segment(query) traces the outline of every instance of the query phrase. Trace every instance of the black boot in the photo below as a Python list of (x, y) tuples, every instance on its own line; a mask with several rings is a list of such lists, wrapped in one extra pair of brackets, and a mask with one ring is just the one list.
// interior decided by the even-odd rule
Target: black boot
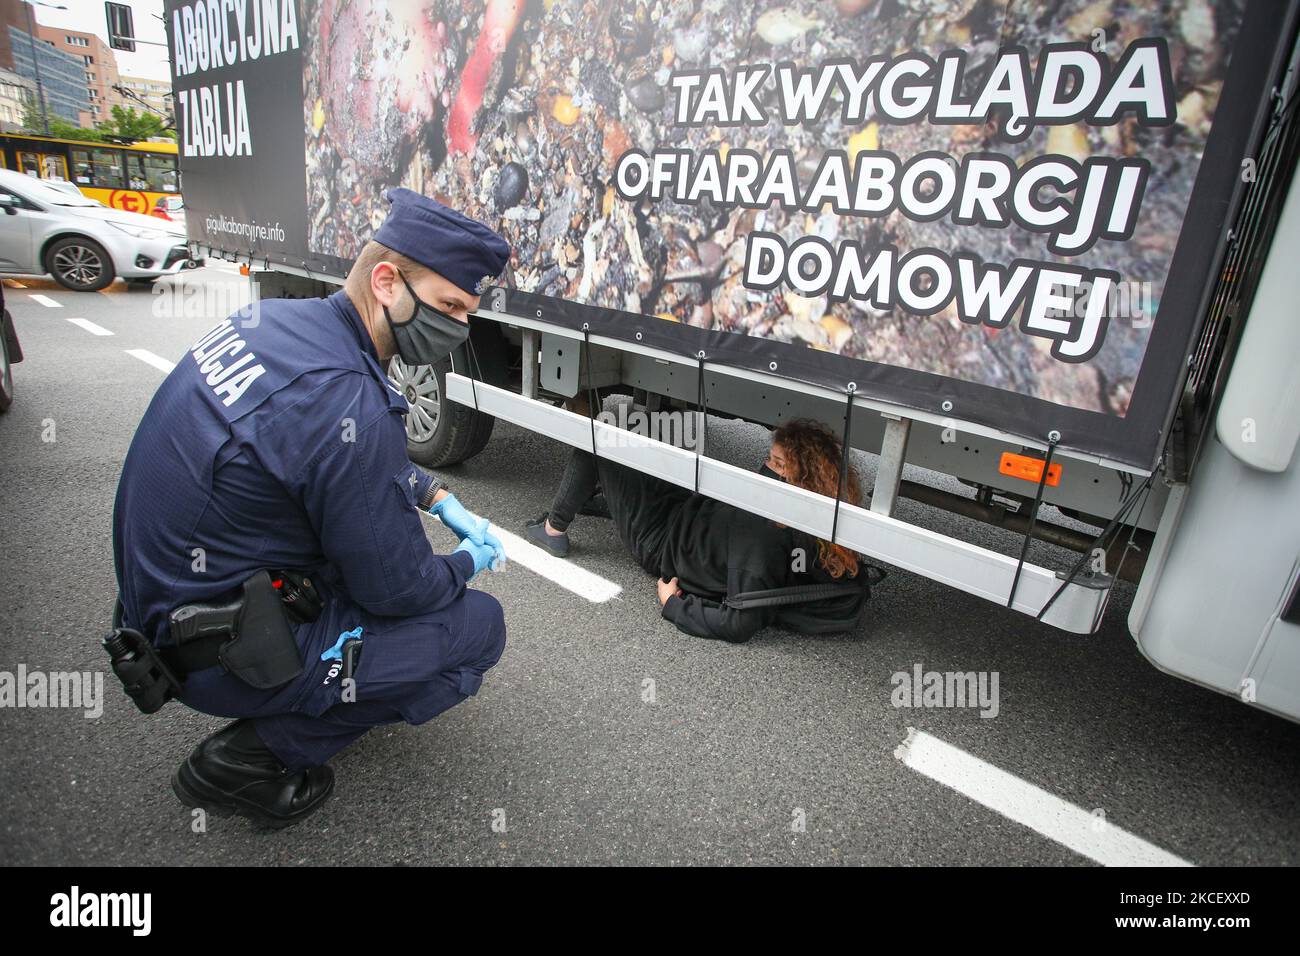
[(334, 775), (331, 767), (325, 766), (290, 772), (258, 737), (250, 720), (237, 720), (203, 740), (172, 777), (172, 787), (181, 802), (192, 808), (201, 808), (223, 817), (238, 814), (270, 827), (279, 828), (296, 823), (319, 808), (331, 794), (334, 786)]

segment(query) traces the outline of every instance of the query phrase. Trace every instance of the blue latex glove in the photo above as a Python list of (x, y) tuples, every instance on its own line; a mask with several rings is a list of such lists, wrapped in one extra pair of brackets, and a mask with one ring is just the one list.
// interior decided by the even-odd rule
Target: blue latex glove
[(495, 552), (491, 547), (485, 544), (476, 544), (471, 538), (467, 537), (461, 541), (453, 553), (462, 551), (470, 554), (474, 562), (474, 569), (468, 580), (472, 580), (479, 572), (490, 566), (495, 559)]
[(489, 526), (488, 518), (480, 519), (482, 523), (479, 531), (483, 544), (493, 549), (494, 558), (490, 565), (493, 571), (502, 570), (507, 560), (506, 553), (502, 544), (498, 538), (488, 530)]
[(363, 631), (363, 627), (359, 626), (351, 630), (342, 632), (335, 644), (321, 655), (320, 660), (324, 661), (333, 659), (342, 661), (343, 657), (342, 650), (344, 645), (348, 640), (355, 639), (360, 639)]
[(453, 494), (449, 494), (429, 509), (430, 514), (436, 516), (460, 538), (462, 542), (468, 539), (479, 545), (486, 545), (493, 549), (494, 557), (491, 566), (493, 570), (500, 570), (508, 560), (503, 546), (498, 538), (488, 530), (490, 522), (467, 511)]
[(429, 513), (437, 517), (463, 541), (468, 537), (474, 538), (476, 544), (484, 544), (481, 534), (480, 519), (466, 510), (453, 493), (449, 494), (429, 508)]

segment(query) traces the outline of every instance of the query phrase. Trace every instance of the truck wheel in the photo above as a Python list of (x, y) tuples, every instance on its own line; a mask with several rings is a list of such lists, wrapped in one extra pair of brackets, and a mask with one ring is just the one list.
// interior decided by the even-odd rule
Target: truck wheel
[(74, 291), (97, 291), (106, 287), (114, 281), (115, 272), (112, 260), (102, 245), (88, 238), (77, 236), (69, 236), (56, 241), (47, 250), (45, 258), (45, 268), (61, 286)]
[(406, 423), (408, 457), (418, 464), (433, 468), (459, 463), (472, 457), (484, 448), (491, 435), (495, 419), (462, 404), (445, 399), (445, 378), (452, 365), (450, 357), (433, 366), (411, 366), (394, 356), (389, 365), (388, 376), (394, 387), (402, 392), (411, 407)]

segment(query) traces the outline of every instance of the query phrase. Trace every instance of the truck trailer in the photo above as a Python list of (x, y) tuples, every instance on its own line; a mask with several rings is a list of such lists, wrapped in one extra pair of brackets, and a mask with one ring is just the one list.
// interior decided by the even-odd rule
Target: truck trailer
[[(502, 232), (514, 251), (506, 274), (484, 290), (466, 346), (440, 367), (390, 366), (390, 381), (407, 396), (409, 457), (432, 469), (468, 460), (486, 447), (497, 419), (542, 433), (1080, 635), (1097, 631), (1117, 579), (1137, 582), (1127, 628), (1154, 666), (1292, 720), (1300, 719), (1300, 314), (1300, 192), (1297, 188), (1297, 0), (277, 0), (166, 0), (180, 160), (192, 256), (240, 262), (263, 297), (324, 295), (336, 288), (386, 212), (385, 191), (399, 185), (436, 198)], [(771, 426), (809, 416), (878, 460), (867, 505), (812, 493), (709, 457), (707, 421), (720, 416)], [(1018, 557), (902, 520), (895, 511), (904, 497), (1022, 534)], [(599, 413), (601, 396), (630, 392), (635, 412), (695, 415), (690, 442)], [(958, 479), (968, 495), (903, 478), (904, 464)], [(1063, 568), (1034, 563), (1033, 540), (1078, 552)]]

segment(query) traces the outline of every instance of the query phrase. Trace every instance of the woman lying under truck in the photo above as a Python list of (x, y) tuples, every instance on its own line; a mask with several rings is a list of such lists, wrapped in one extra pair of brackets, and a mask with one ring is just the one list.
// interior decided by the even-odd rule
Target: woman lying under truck
[[(527, 525), (527, 538), (561, 558), (569, 554), (568, 530), (577, 513), (600, 513), (587, 505), (600, 489), (625, 546), (647, 572), (659, 575), (658, 594), (663, 616), (687, 634), (739, 643), (747, 641), (760, 629), (773, 623), (809, 634), (853, 630), (868, 593), (858, 555), (842, 545), (835, 545), (611, 461), (575, 449), (549, 511)], [(840, 485), (841, 442), (819, 422), (798, 419), (776, 429), (762, 473), (832, 498)], [(795, 603), (750, 605), (754, 592), (798, 586), (850, 583), (858, 586), (831, 588), (833, 596)], [(844, 501), (858, 505), (861, 499), (856, 471), (850, 467)], [(826, 592), (824, 587), (815, 592), (786, 592), (784, 599)]]

